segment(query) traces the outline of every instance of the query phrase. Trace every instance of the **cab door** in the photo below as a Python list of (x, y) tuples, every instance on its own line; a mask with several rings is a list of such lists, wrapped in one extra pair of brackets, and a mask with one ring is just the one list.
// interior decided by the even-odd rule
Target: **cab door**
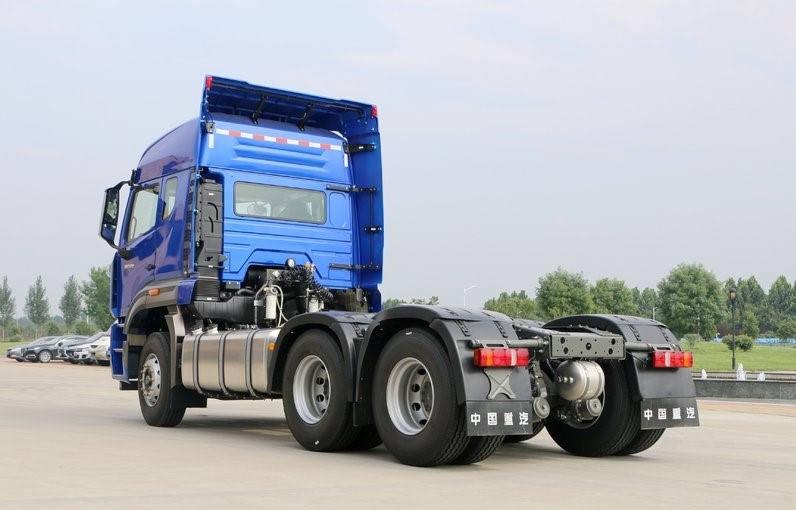
[(126, 315), (132, 300), (135, 296), (154, 276), (156, 251), (158, 244), (156, 224), (161, 203), (159, 199), (160, 185), (160, 179), (145, 184), (134, 190), (130, 198), (130, 209), (120, 243), (120, 268), (122, 275), (121, 301), (120, 306), (122, 315)]

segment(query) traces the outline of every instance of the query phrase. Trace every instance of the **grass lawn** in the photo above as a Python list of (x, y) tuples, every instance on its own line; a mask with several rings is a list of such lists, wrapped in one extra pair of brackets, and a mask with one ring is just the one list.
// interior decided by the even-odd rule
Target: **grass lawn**
[[(736, 361), (743, 364), (744, 370), (750, 371), (796, 371), (796, 349), (792, 346), (769, 346), (755, 345), (750, 351), (746, 352), (736, 349)], [(694, 354), (694, 371), (731, 371), (732, 352), (724, 343), (703, 342), (695, 343), (693, 349), (687, 342), (681, 343), (683, 350), (691, 350)]]
[(5, 354), (8, 348), (24, 345), (28, 342), (0, 342), (0, 356), (5, 357)]

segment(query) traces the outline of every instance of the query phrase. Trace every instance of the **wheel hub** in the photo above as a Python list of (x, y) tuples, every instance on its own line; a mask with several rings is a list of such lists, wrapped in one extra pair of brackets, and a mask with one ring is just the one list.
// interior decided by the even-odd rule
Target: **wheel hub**
[(402, 433), (408, 435), (415, 435), (421, 432), (426, 426), (432, 414), (434, 405), (434, 390), (433, 383), (424, 364), (415, 358), (405, 358), (394, 366), (389, 376), (386, 389), (386, 400), (389, 415), (395, 427)]
[(304, 422), (311, 424), (317, 423), (322, 419), (328, 408), (331, 394), (331, 386), (326, 367), (320, 358), (312, 354), (302, 359), (296, 370), (293, 385), (294, 399), (297, 413)]
[(153, 352), (146, 359), (142, 368), (142, 372), (140, 376), (140, 385), (143, 398), (147, 406), (152, 407), (156, 405), (159, 398), (161, 387), (161, 371), (159, 359)]

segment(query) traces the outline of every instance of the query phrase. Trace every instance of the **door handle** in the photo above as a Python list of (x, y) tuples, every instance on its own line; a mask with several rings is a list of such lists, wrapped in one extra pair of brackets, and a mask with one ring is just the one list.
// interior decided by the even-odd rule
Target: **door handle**
[(155, 269), (156, 266), (155, 265), (150, 263), (146, 267), (146, 269), (150, 271), (154, 269)]

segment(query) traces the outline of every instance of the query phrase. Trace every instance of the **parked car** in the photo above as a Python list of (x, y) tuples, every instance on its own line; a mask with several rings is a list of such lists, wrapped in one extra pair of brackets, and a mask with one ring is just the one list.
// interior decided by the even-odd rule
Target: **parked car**
[(84, 342), (65, 348), (65, 353), (69, 362), (75, 364), (79, 363), (86, 364), (93, 364), (93, 361), (90, 355), (89, 350), (90, 343), (86, 342)]
[(106, 366), (110, 364), (108, 352), (110, 344), (110, 334), (106, 332), (94, 336), (95, 339), (89, 343), (89, 355), (93, 361), (100, 365)]
[(79, 340), (87, 341), (87, 337), (75, 335), (59, 336), (53, 337), (46, 341), (38, 344), (32, 344), (23, 349), (22, 354), (25, 359), (29, 361), (47, 363), (56, 358), (58, 351), (66, 341)]
[(42, 344), (59, 337), (53, 336), (46, 336), (38, 339), (28, 344), (23, 345), (18, 347), (9, 348), (6, 353), (6, 358), (16, 359), (16, 361), (21, 362), (25, 361), (24, 353), (27, 348)]
[(55, 360), (56, 359), (64, 361), (68, 361), (69, 359), (66, 353), (67, 349), (73, 346), (86, 343), (90, 339), (85, 336), (70, 336), (68, 337), (64, 337), (62, 341), (58, 342), (59, 347), (55, 356)]

